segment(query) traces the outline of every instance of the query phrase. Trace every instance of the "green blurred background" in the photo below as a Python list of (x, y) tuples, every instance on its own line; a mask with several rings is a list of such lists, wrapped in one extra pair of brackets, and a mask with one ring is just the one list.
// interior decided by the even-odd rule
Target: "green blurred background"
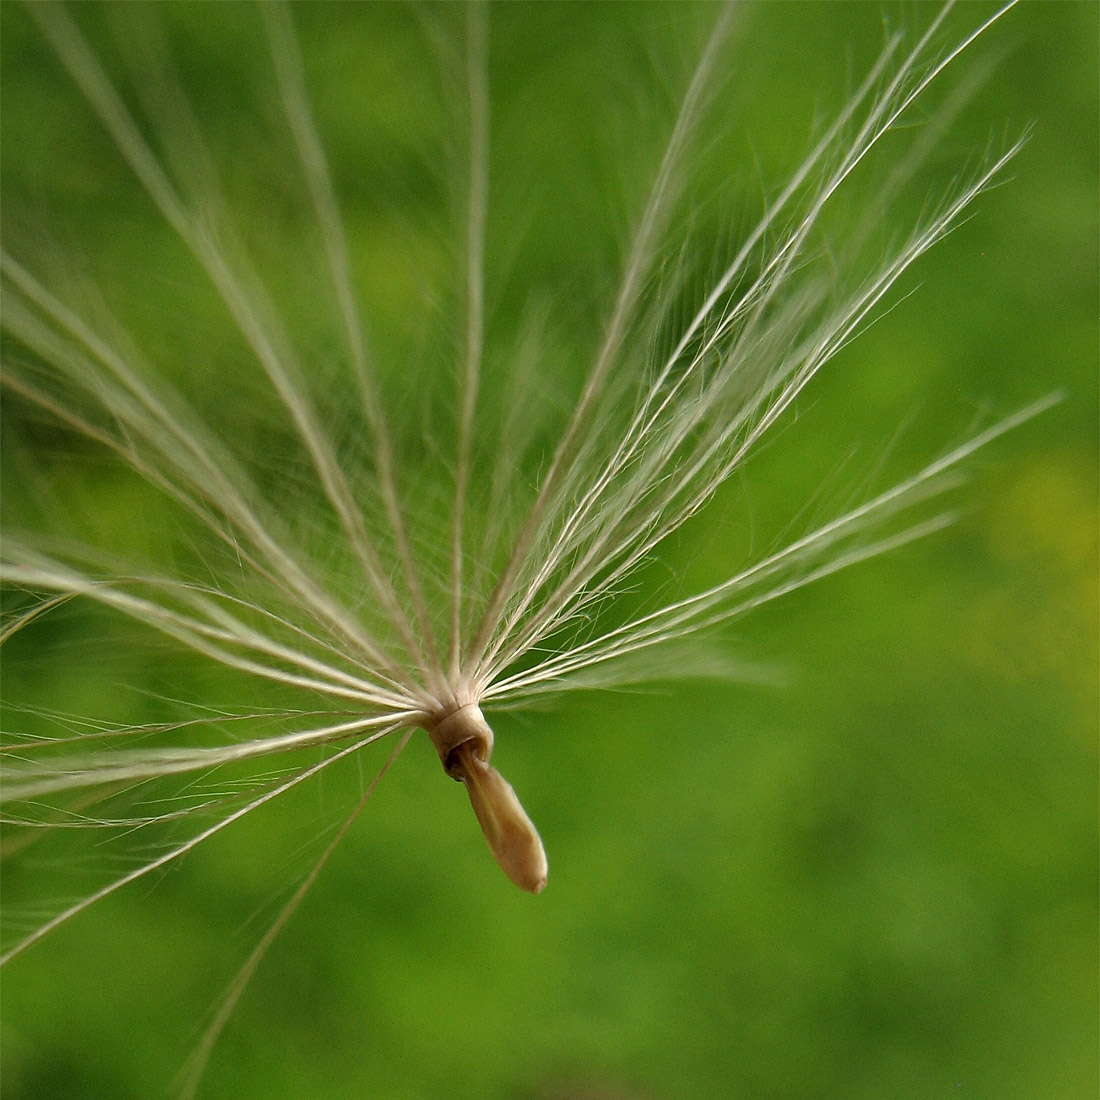
[[(726, 575), (793, 517), (844, 462), (909, 472), (967, 433), (978, 413), (1005, 414), (1058, 389), (1066, 400), (977, 459), (958, 523), (950, 531), (785, 598), (736, 626), (730, 652), (779, 672), (766, 685), (669, 685), (645, 694), (580, 695), (540, 713), (494, 715), (498, 760), (542, 831), (552, 864), (549, 888), (535, 900), (512, 889), (489, 860), (460, 787), (445, 781), (426, 737), (414, 738), (264, 961), (216, 1049), (200, 1096), (665, 1100), (686, 1097), (1084, 1100), (1097, 1094), (1097, 4), (1021, 4), (978, 46), (974, 66), (993, 62), (907, 214), (979, 151), (1034, 128), (1006, 183), (979, 201), (973, 218), (918, 266), (911, 297), (840, 356), (746, 474), (666, 556), (700, 583)], [(3, 975), (4, 1100), (163, 1096), (221, 993), (291, 889), (319, 820), (336, 819), (357, 782), (351, 773), (253, 815), (156, 881), (116, 895), (13, 962)], [(554, 4), (493, 9), (493, 212), (489, 238), (502, 329), (535, 282), (562, 306), (561, 333), (605, 312), (622, 237), (651, 171), (669, 101), (714, 9), (685, 5)], [(312, 5), (295, 9), (316, 109), (353, 240), (371, 238), (361, 277), (386, 363), (418, 338), (408, 302), (440, 260), (441, 198), (431, 172), (447, 126), (421, 22), (403, 6)], [(55, 235), (97, 256), (96, 277), (142, 288), (137, 329), (157, 348), (211, 348), (220, 335), (199, 291), (153, 274), (169, 254), (154, 214), (130, 211), (137, 188), (109, 155), (22, 9), (3, 4), (6, 219), (49, 210)], [(815, 118), (829, 117), (874, 61), (888, 26), (927, 26), (927, 5), (765, 4), (740, 11), (700, 190), (716, 193), (721, 167), (739, 186), (709, 213), (736, 231), (808, 148)], [(25, 631), (5, 664), (5, 696), (74, 711), (97, 708), (119, 678), (149, 692), (217, 698), (227, 689), (193, 661), (121, 647), (110, 671), (69, 658), (102, 624), (74, 612), (57, 631)], [(250, 12), (224, 4), (164, 16), (209, 129), (252, 170), (269, 155), (246, 88), (263, 83), (266, 63)], [(24, 461), (52, 462), (123, 542), (153, 538), (94, 453), (51, 454), (58, 441), (21, 423), (6, 405), (6, 521), (35, 522)], [(946, 38), (973, 26), (992, 8), (964, 4)], [(284, 304), (290, 323), (312, 323), (309, 304)], [(394, 212), (380, 235), (376, 208)]]

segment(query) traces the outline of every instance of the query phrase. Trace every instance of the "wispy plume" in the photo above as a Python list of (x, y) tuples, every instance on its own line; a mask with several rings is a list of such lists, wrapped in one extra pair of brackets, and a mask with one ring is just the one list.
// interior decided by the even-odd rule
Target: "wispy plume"
[[(464, 783), (492, 854), (513, 883), (537, 893), (548, 880), (544, 846), (514, 791), (491, 764), (493, 708), (526, 706), (570, 690), (627, 686), (655, 675), (666, 652), (678, 654), (754, 608), (846, 567), (943, 528), (952, 512), (938, 502), (975, 451), (1047, 406), (1040, 402), (980, 431), (889, 488), (859, 499), (710, 587), (646, 604), (623, 596), (668, 537), (700, 513), (791, 411), (817, 374), (895, 300), (901, 275), (959, 224), (1020, 149), (1018, 140), (959, 173), (914, 224), (894, 226), (870, 263), (867, 240), (881, 233), (879, 213), (836, 242), (827, 228), (859, 168), (887, 142), (908, 138), (879, 199), (906, 183), (929, 150), (916, 108), (930, 88), (964, 66), (963, 56), (1007, 8), (944, 47), (945, 8), (911, 45), (896, 34), (794, 171), (699, 289), (682, 197), (727, 58), (735, 8), (717, 7), (641, 203), (587, 371), (566, 406), (537, 401), (542, 355), (534, 325), (512, 353), (492, 348), (487, 270), (493, 200), (491, 10), (481, 3), (421, 18), (459, 97), (454, 207), (462, 212), (453, 275), (452, 363), (438, 380), (449, 419), (410, 446), (393, 407), (399, 370), (371, 340), (371, 302), (361, 299), (335, 181), (314, 116), (292, 7), (265, 3), (256, 9), (257, 42), (269, 53), (271, 85), (317, 249), (298, 258), (329, 306), (323, 367), (307, 355), (280, 303), (286, 273), (267, 270), (239, 225), (219, 161), (176, 73), (169, 41), (153, 23), (142, 23), (143, 59), (124, 80), (111, 74), (73, 11), (53, 3), (28, 5), (27, 12), (123, 163), (204, 279), (211, 306), (234, 325), (257, 407), (217, 408), (188, 387), (186, 364), (172, 376), (90, 287), (77, 294), (32, 253), (3, 249), (4, 386), (11, 399), (130, 470), (155, 494), (191, 552), (151, 561), (106, 544), (9, 529), (3, 543), (3, 578), (11, 597), (6, 639), (78, 601), (137, 624), (201, 661), (274, 686), (288, 702), (282, 710), (191, 714), (140, 727), (54, 715), (51, 734), (9, 734), (2, 788), (12, 856), (42, 831), (86, 830), (139, 853), (132, 865), (8, 934), (4, 962), (106, 895), (169, 864), (233, 823), (385, 737), (397, 740), (384, 772), (416, 729), (427, 731), (449, 776)], [(249, 961), (203, 1041), (186, 1088), (195, 1089), (203, 1062), (249, 976), (373, 790), (373, 781)], [(273, 455), (254, 453), (250, 424), (267, 420)], [(512, 354), (511, 399), (490, 363)]]

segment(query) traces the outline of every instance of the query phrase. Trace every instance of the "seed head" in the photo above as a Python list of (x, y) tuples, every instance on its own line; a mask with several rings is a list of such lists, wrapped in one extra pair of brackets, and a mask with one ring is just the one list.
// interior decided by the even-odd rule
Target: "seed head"
[[(1043, 401), (977, 434), (886, 489), (863, 495), (712, 585), (640, 603), (626, 595), (675, 532), (704, 509), (786, 419), (823, 368), (887, 308), (900, 277), (960, 222), (1021, 146), (1017, 141), (954, 179), (914, 222), (884, 234), (881, 216), (927, 156), (929, 143), (914, 139), (869, 204), (855, 203), (838, 242), (831, 220), (862, 164), (915, 134), (914, 106), (1004, 9), (940, 53), (945, 8), (907, 53), (896, 35), (787, 180), (728, 248), (702, 242), (722, 258), (699, 284), (687, 181), (730, 36), (732, 6), (699, 7), (715, 15), (636, 210), (600, 331), (550, 347), (525, 315), (502, 337), (492, 329), (493, 262), (488, 4), (428, 8), (421, 22), (439, 57), (459, 169), (452, 184), (457, 260), (441, 288), (425, 273), (426, 299), (445, 298), (448, 364), (423, 387), (406, 381), (410, 364), (434, 360), (410, 339), (372, 340), (370, 286), (393, 289), (359, 271), (312, 108), (290, 7), (258, 4), (284, 143), (286, 180), (253, 180), (258, 193), (294, 178), (309, 229), (281, 267), (265, 263), (280, 209), (239, 210), (225, 182), (248, 170), (235, 150), (221, 170), (162, 35), (145, 27), (125, 78), (113, 77), (81, 28), (87, 9), (34, 3), (25, 10), (158, 218), (158, 233), (176, 247), (172, 279), (201, 283), (211, 317), (188, 318), (188, 331), (221, 325), (231, 332), (224, 355), (249, 381), (234, 391), (237, 371), (219, 373), (214, 397), (199, 382), (206, 356), (166, 357), (157, 334), (136, 337), (93, 280), (60, 277), (40, 248), (3, 245), (3, 385), (19, 406), (118, 463), (160, 543), (145, 559), (116, 530), (6, 531), (0, 575), (15, 597), (5, 639), (70, 603), (91, 604), (245, 683), (278, 691), (279, 708), (216, 712), (205, 699), (182, 716), (140, 726), (55, 715), (50, 734), (14, 735), (2, 782), (7, 823), (30, 834), (76, 827), (100, 831), (136, 861), (72, 897), (61, 885), (32, 931), (17, 927), (6, 960), (96, 901), (170, 863), (253, 811), (387, 737), (398, 743), (338, 832), (342, 837), (414, 729), (428, 732), (447, 774), (464, 785), (492, 855), (511, 882), (535, 894), (547, 883), (544, 845), (512, 788), (492, 766), (493, 733), (484, 716), (583, 689), (612, 688), (713, 669), (690, 645), (776, 597), (945, 526), (952, 514), (934, 505), (974, 451), (1048, 405)], [(331, 852), (328, 846), (244, 969), (227, 1009)], [(425, 389), (425, 431), (404, 428)], [(560, 361), (587, 358), (573, 389)], [(111, 5), (139, 22), (157, 6)], [(221, 1012), (201, 1048), (206, 1054), (229, 1012)], [(306, 300), (302, 318), (287, 314), (286, 301)], [(361, 43), (364, 73), (371, 75), (369, 42)]]

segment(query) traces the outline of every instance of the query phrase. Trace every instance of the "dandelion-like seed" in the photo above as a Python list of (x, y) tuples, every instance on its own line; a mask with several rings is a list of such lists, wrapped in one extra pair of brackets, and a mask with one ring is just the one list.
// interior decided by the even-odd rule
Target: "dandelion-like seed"
[[(977, 449), (1038, 411), (1039, 405), (986, 429), (903, 481), (846, 509), (712, 587), (619, 615), (608, 609), (669, 536), (700, 511), (756, 449), (821, 369), (883, 310), (900, 276), (955, 226), (1020, 147), (1015, 143), (955, 183), (894, 246), (863, 262), (880, 217), (856, 224), (846, 247), (823, 248), (824, 224), (856, 169), (911, 117), (913, 106), (1002, 12), (942, 51), (943, 11), (908, 52), (891, 36), (880, 59), (701, 290), (683, 257), (685, 164), (723, 63), (733, 9), (720, 8), (685, 87), (647, 196), (635, 213), (619, 281), (582, 380), (565, 402), (531, 401), (547, 361), (532, 323), (502, 355), (487, 340), (486, 240), (490, 208), (489, 9), (481, 5), (422, 13), (422, 29), (461, 94), (461, 232), (453, 324), (457, 387), (445, 400), (450, 423), (416, 441), (393, 414), (395, 376), (372, 336), (334, 183), (313, 115), (290, 7), (258, 5), (287, 140), (315, 230), (320, 342), (288, 328), (280, 305), (289, 273), (270, 270), (235, 215), (220, 165), (174, 66), (166, 36), (144, 23), (125, 86), (110, 75), (75, 13), (57, 4), (28, 4), (30, 18), (161, 219), (196, 272), (256, 373), (250, 394), (271, 429), (275, 461), (226, 406), (243, 394), (205, 403), (182, 369), (171, 380), (106, 301), (39, 250), (2, 252), (7, 398), (118, 461), (162, 501), (186, 548), (155, 566), (123, 560), (118, 545), (74, 544), (9, 529), (4, 542), (3, 581), (17, 597), (4, 636), (36, 627), (71, 600), (88, 601), (244, 678), (267, 682), (302, 703), (272, 716), (276, 729), (237, 738), (231, 730), (263, 725), (266, 715), (200, 714), (158, 727), (84, 727), (63, 736), (10, 738), (3, 777), (6, 821), (28, 835), (78, 824), (119, 840), (172, 822), (161, 849), (54, 909), (6, 942), (5, 961), (108, 894), (161, 868), (255, 810), (384, 737), (399, 739), (379, 778), (417, 728), (427, 731), (448, 776), (463, 783), (494, 859), (515, 885), (538, 894), (548, 878), (543, 843), (512, 788), (491, 764), (493, 708), (516, 708), (574, 689), (632, 684), (652, 674), (651, 653), (674, 653), (678, 674), (703, 666), (684, 646), (782, 594), (945, 526), (948, 512), (896, 521), (956, 482), (958, 466)], [(373, 782), (245, 967), (202, 1045), (200, 1065), (260, 958), (374, 788)], [(929, 146), (917, 135), (880, 193), (883, 206), (912, 176)]]

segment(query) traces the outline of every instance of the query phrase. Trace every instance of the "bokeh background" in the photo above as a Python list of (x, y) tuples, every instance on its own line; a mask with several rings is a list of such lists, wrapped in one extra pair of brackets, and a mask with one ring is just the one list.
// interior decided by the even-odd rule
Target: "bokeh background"
[[(909, 473), (986, 419), (1061, 390), (1062, 403), (976, 458), (952, 529), (764, 607), (724, 639), (731, 655), (761, 667), (757, 684), (666, 684), (643, 693), (577, 695), (540, 713), (493, 715), (500, 763), (539, 825), (551, 858), (550, 886), (536, 900), (513, 890), (489, 859), (460, 788), (446, 781), (426, 737), (415, 737), (269, 953), (215, 1051), (200, 1096), (664, 1100), (689, 1097), (1082, 1100), (1097, 1095), (1097, 535), (1098, 5), (1085, 2), (1020, 4), (999, 23), (960, 72), (982, 77), (896, 221), (899, 227), (978, 155), (1032, 128), (1007, 178), (901, 288), (916, 291), (837, 359), (744, 475), (662, 558), (666, 574), (704, 583), (739, 567), (805, 509), (845, 496), (869, 470)], [(221, 994), (305, 866), (301, 852), (347, 807), (358, 779), (349, 773), (255, 814), (157, 879), (111, 897), (4, 970), (2, 1091), (6, 1100), (165, 1096)], [(553, 332), (595, 331), (677, 87), (714, 9), (705, 5), (555, 4), (493, 8), (491, 272), (501, 326), (537, 285), (557, 310)], [(316, 109), (353, 241), (362, 243), (361, 282), (384, 362), (398, 364), (433, 318), (406, 316), (427, 272), (443, 266), (438, 151), (448, 124), (423, 17), (402, 6), (315, 5), (294, 9)], [(137, 303), (126, 320), (191, 379), (217, 358), (219, 323), (202, 312), (206, 298), (161, 272), (170, 255), (157, 225), (19, 6), (3, 4), (5, 232), (48, 215), (54, 238), (81, 251), (105, 292)], [(927, 5), (788, 3), (741, 10), (699, 163), (701, 212), (736, 236), (876, 58), (887, 27), (923, 28), (934, 14)], [(165, 648), (124, 646), (96, 613), (70, 608), (57, 625), (22, 632), (3, 665), (10, 723), (29, 700), (76, 713), (101, 709), (122, 683), (145, 699), (225, 696), (215, 675)], [(174, 6), (160, 15), (210, 133), (240, 160), (242, 196), (272, 154), (263, 138), (265, 60), (253, 13), (236, 5)], [(48, 468), (58, 497), (79, 496), (121, 544), (155, 541), (156, 517), (137, 513), (102, 456), (42, 429), (5, 402), (5, 522), (32, 525), (43, 518), (29, 470)], [(22, 889), (58, 868), (14, 854), (3, 870)], [(994, 9), (966, 4), (949, 19), (946, 41)], [(85, 9), (90, 34), (111, 53), (110, 12)], [(312, 322), (309, 303), (283, 302), (290, 324)], [(249, 384), (222, 377), (221, 404)]]

